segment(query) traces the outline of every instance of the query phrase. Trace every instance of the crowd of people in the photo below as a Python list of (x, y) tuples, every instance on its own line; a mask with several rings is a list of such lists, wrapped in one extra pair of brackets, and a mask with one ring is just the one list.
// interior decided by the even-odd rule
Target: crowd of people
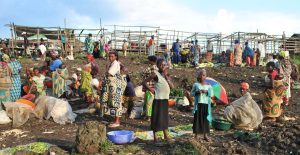
[[(88, 104), (100, 102), (100, 116), (109, 115), (115, 120), (108, 126), (112, 128), (120, 126), (122, 117), (124, 112), (124, 106), (127, 107), (127, 117), (131, 112), (136, 94), (126, 66), (120, 62), (118, 53), (110, 49), (110, 41), (106, 43), (101, 35), (99, 42), (94, 42), (90, 34), (85, 40), (86, 56), (86, 64), (82, 68), (77, 68), (75, 73), (71, 75), (63, 60), (58, 53), (54, 51), (50, 52), (45, 50), (45, 54), (41, 54), (42, 66), (35, 66), (32, 68), (26, 68), (26, 82), (21, 83), (20, 73), (22, 69), (21, 63), (13, 56), (9, 57), (6, 53), (1, 55), (0, 70), (0, 99), (1, 103), (9, 101), (14, 102), (21, 98), (29, 100), (33, 102), (40, 96), (53, 96), (57, 98), (67, 98), (80, 96)], [(158, 141), (157, 132), (162, 130), (167, 141), (172, 141), (168, 135), (168, 102), (171, 89), (174, 87), (167, 69), (171, 67), (171, 51), (172, 53), (172, 63), (179, 63), (181, 60), (181, 45), (178, 39), (174, 43), (171, 50), (164, 53), (161, 58), (155, 56), (154, 46), (155, 46), (154, 36), (152, 36), (149, 42), (149, 47), (148, 66), (143, 73), (141, 81), (143, 86), (144, 96), (144, 105), (142, 114), (146, 120), (151, 121), (151, 128), (154, 134), (154, 141)], [(266, 78), (265, 100), (262, 109), (264, 116), (270, 120), (274, 120), (281, 115), (282, 107), (281, 105), (284, 101), (286, 106), (291, 96), (291, 78), (292, 66), (289, 60), (288, 52), (281, 51), (277, 61), (277, 55), (267, 63), (266, 67), (269, 74)], [(196, 137), (199, 134), (204, 134), (204, 139), (209, 141), (209, 127), (212, 120), (211, 99), (214, 95), (212, 88), (205, 80), (208, 75), (205, 69), (199, 69), (195, 81), (190, 92), (194, 99), (193, 106), (193, 112), (194, 116), (193, 125), (193, 131)], [(219, 56), (220, 62), (228, 63), (229, 66), (241, 66), (243, 61), (250, 66), (262, 65), (265, 60), (266, 53), (260, 41), (255, 53), (246, 41), (244, 52), (238, 40), (235, 40), (234, 50), (229, 50), (223, 53)], [(191, 42), (189, 47), (192, 58), (192, 62), (196, 67), (203, 56), (201, 54), (201, 48), (197, 40)], [(240, 84), (241, 96), (238, 103), (247, 103), (256, 104), (252, 99), (249, 92), (250, 88), (248, 83), (244, 82)], [(99, 66), (94, 62), (95, 58), (102, 58), (109, 60), (104, 70), (105, 78), (99, 79)], [(208, 41), (205, 56), (206, 62), (212, 62), (214, 49), (211, 41)], [(128, 43), (122, 49), (125, 57)]]

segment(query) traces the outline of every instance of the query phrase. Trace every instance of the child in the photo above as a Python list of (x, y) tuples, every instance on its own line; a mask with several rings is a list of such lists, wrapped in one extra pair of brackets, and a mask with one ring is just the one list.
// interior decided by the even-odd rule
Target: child
[(123, 96), (123, 98), (124, 102), (123, 102), (126, 107), (127, 105), (127, 117), (130, 117), (130, 115), (134, 105), (135, 95), (136, 97), (134, 86), (128, 74), (128, 70), (125, 66), (121, 65), (121, 72), (122, 76), (125, 80), (127, 83)]
[(192, 89), (191, 94), (195, 97), (194, 104), (194, 112), (193, 131), (194, 134), (196, 139), (198, 134), (204, 134), (204, 139), (209, 142), (209, 139), (207, 135), (209, 132), (209, 125), (212, 119), (211, 114), (211, 96), (213, 96), (212, 87), (208, 84), (205, 82), (206, 76), (206, 71), (205, 69), (201, 69), (198, 73), (197, 80), (199, 82), (194, 83)]
[(267, 76), (266, 80), (266, 84), (268, 88), (273, 88), (273, 80), (274, 82), (275, 78), (278, 78), (278, 72), (275, 66), (275, 63), (271, 61), (267, 63), (266, 68), (269, 74)]
[(167, 49), (166, 49), (163, 54), (164, 59), (167, 64), (170, 70), (171, 68), (172, 70), (172, 65), (170, 57), (170, 51)]
[[(145, 92), (144, 99), (143, 114), (145, 120), (150, 121), (150, 119), (152, 112), (152, 105), (154, 98), (154, 94), (144, 86), (143, 87), (143, 91)], [(143, 79), (147, 79), (149, 77), (156, 71), (158, 71), (158, 69), (156, 65), (157, 57), (155, 56), (149, 56), (148, 59), (149, 63), (149, 67), (144, 71), (143, 75)], [(154, 90), (154, 82), (153, 80), (147, 83), (149, 86), (149, 87)]]
[(80, 90), (83, 95), (84, 95), (84, 99), (89, 103), (93, 102), (92, 101), (92, 89), (91, 84), (92, 80), (91, 69), (91, 64), (86, 64), (88, 65), (85, 65), (84, 69), (81, 73), (81, 79), (80, 84), (81, 82), (81, 86)]
[(33, 81), (33, 85), (32, 85), (30, 90), (29, 91), (29, 95), (30, 93), (34, 86), (35, 88), (36, 86), (36, 97), (43, 96), (47, 95), (46, 94), (46, 91), (44, 83), (45, 77), (45, 76), (41, 74), (39, 68), (34, 68), (33, 73), (34, 71), (34, 75), (32, 79)]
[(72, 84), (73, 91), (76, 97), (80, 96), (79, 95), (79, 88), (80, 84), (81, 76), (82, 69), (81, 68), (77, 68), (76, 71), (77, 72), (72, 75), (72, 79), (73, 85)]

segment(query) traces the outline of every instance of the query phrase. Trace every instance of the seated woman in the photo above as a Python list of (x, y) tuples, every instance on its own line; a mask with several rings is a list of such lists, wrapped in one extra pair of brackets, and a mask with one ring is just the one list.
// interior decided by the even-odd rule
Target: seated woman
[(249, 84), (245, 82), (244, 82), (240, 84), (240, 91), (242, 95), (243, 96), (233, 102), (228, 106), (225, 108), (224, 113), (225, 118), (234, 125), (235, 128), (242, 129), (251, 130), (257, 127), (261, 123), (263, 118), (261, 110), (257, 104), (252, 98), (249, 92)]
[(266, 66), (267, 70), (269, 73), (269, 74), (266, 78), (266, 85), (265, 96), (263, 104), (263, 110), (265, 117), (267, 120), (276, 121), (276, 118), (280, 116), (282, 112), (281, 105), (283, 102), (283, 96), (284, 98), (286, 92), (286, 88), (282, 80), (283, 78), (279, 76), (279, 75), (274, 62), (268, 62)]

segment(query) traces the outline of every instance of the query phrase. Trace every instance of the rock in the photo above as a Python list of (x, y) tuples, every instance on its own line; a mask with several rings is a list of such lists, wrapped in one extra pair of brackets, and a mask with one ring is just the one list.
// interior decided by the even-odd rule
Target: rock
[(293, 137), (294, 135), (294, 133), (290, 132), (285, 132), (285, 135), (288, 137)]
[(53, 155), (57, 155), (55, 154), (60, 155), (68, 155), (69, 153), (69, 152), (64, 150), (61, 148), (57, 146), (51, 146), (48, 150), (48, 154)]
[(285, 142), (286, 145), (289, 145), (291, 143), (290, 139), (286, 139)]
[(297, 149), (297, 144), (295, 143), (293, 143), (291, 144), (292, 148)]
[(271, 146), (271, 150), (272, 152), (276, 152), (277, 151), (277, 147), (275, 146)]
[(96, 121), (89, 121), (84, 124), (80, 126), (79, 126), (76, 137), (76, 144), (75, 144), (77, 152), (79, 153), (86, 154), (95, 154), (101, 152), (101, 148), (100, 147), (106, 140), (106, 126)]

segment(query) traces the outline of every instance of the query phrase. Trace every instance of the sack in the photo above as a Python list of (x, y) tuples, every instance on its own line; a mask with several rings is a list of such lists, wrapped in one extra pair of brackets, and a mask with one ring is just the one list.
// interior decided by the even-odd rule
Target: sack
[(133, 108), (130, 114), (129, 118), (133, 119), (137, 119), (141, 118), (143, 110), (143, 107), (133, 107)]
[(262, 121), (263, 117), (261, 109), (259, 107), (255, 101), (254, 101), (249, 93), (247, 93), (247, 94), (238, 99), (225, 108), (224, 112), (224, 116), (226, 119), (234, 124), (235, 128), (248, 129), (252, 129), (258, 127), (258, 126)]
[(54, 122), (61, 124), (64, 124), (68, 122), (70, 123), (74, 122), (77, 115), (76, 114), (72, 112), (72, 109), (68, 102), (63, 100), (48, 96), (40, 96), (36, 101), (36, 107), (34, 112), (37, 118), (38, 117), (39, 119), (46, 118), (44, 119), (48, 119), (51, 117), (53, 118)]
[(16, 102), (5, 102), (4, 105), (6, 109), (7, 116), (11, 118), (13, 122), (12, 126), (15, 127), (19, 127), (26, 123), (30, 116), (33, 111), (31, 106), (24, 104)]
[(0, 124), (6, 124), (11, 122), (10, 118), (7, 116), (6, 111), (2, 110), (0, 110)]

